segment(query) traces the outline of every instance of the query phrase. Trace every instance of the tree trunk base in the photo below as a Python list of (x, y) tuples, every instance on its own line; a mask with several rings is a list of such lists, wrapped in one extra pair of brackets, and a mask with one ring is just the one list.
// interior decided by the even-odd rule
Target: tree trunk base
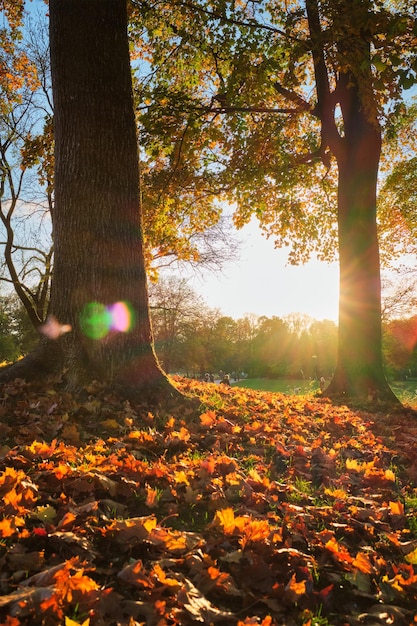
[(9, 382), (17, 378), (24, 379), (28, 381), (37, 381), (62, 373), (64, 360), (62, 352), (56, 344), (49, 343), (41, 341), (30, 353), (21, 359), (13, 363), (0, 368), (0, 384)]
[(365, 407), (369, 410), (380, 410), (384, 407), (401, 407), (402, 405), (400, 401), (392, 390), (384, 377), (375, 380), (363, 379), (362, 380), (354, 379), (350, 380), (348, 376), (344, 374), (338, 374), (337, 372), (328, 386), (323, 392), (323, 395), (327, 397), (337, 404), (344, 404), (357, 407)]
[(132, 402), (167, 408), (186, 401), (196, 410), (201, 402), (196, 398), (184, 395), (170, 380), (166, 374), (156, 364), (148, 376), (135, 376), (133, 380), (105, 380), (97, 376), (97, 372), (89, 369), (83, 365), (73, 363), (69, 366), (66, 360), (64, 352), (57, 342), (41, 341), (35, 349), (22, 359), (12, 364), (0, 368), (0, 384), (6, 384), (17, 379), (22, 379), (29, 383), (43, 381), (50, 387), (56, 386), (61, 391), (66, 391), (74, 395), (85, 394), (85, 388), (96, 382)]

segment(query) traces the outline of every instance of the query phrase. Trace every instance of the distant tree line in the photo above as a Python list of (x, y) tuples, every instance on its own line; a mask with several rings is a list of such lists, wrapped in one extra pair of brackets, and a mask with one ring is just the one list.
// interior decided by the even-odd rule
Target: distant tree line
[[(217, 372), (221, 370), (240, 376), (243, 372), (251, 377), (290, 378), (330, 378), (336, 365), (338, 333), (337, 325), (331, 320), (318, 321), (304, 315), (293, 314), (284, 318), (248, 315), (236, 320), (215, 309), (209, 308), (202, 298), (195, 293), (186, 281), (171, 277), (150, 286), (150, 300), (156, 351), (165, 371), (180, 372), (190, 376), (201, 376), (206, 372)], [(417, 316), (406, 319), (397, 319), (384, 322), (384, 359), (387, 372), (394, 379), (417, 374)]]
[[(309, 379), (330, 378), (336, 365), (337, 349), (337, 325), (331, 320), (316, 320), (301, 314), (292, 314), (283, 318), (249, 315), (236, 319), (224, 315), (220, 310), (211, 308), (205, 302), (189, 285), (185, 279), (170, 277), (150, 285), (151, 314), (157, 355), (165, 370), (174, 373), (178, 372), (192, 377), (201, 377), (207, 372), (217, 374), (221, 370), (238, 378), (244, 374), (250, 377)], [(390, 378), (403, 378), (417, 375), (417, 315), (398, 319), (392, 319), (384, 323), (384, 360), (387, 373)], [(0, 300), (0, 362), (11, 362), (28, 353), (37, 343), (38, 335), (18, 298), (14, 296), (2, 296)]]

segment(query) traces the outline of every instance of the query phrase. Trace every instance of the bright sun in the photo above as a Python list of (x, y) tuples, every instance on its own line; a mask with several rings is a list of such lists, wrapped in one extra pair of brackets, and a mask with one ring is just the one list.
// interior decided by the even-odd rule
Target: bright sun
[(292, 266), (287, 263), (287, 251), (275, 249), (272, 241), (264, 238), (257, 224), (255, 220), (238, 232), (242, 242), (242, 247), (240, 253), (241, 259), (227, 266), (221, 275), (206, 274), (201, 278), (192, 278), (192, 284), (196, 291), (200, 293), (209, 307), (220, 309), (223, 314), (237, 319), (250, 312), (258, 315), (284, 317), (292, 313), (302, 313), (316, 319), (329, 319), (337, 322), (338, 314), (339, 272), (337, 263), (329, 264), (313, 260), (305, 266)]

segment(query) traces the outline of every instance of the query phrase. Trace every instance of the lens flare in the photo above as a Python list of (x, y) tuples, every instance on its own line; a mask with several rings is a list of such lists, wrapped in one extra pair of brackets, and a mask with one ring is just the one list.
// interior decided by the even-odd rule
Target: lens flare
[(128, 303), (124, 302), (118, 302), (108, 307), (112, 319), (111, 328), (112, 330), (120, 332), (128, 332), (133, 326), (133, 312), (132, 308)]
[(111, 321), (111, 317), (106, 308), (103, 304), (96, 302), (89, 302), (84, 308), (81, 314), (80, 321), (80, 325), (83, 333), (88, 337), (96, 340), (101, 339), (107, 335), (109, 331)]
[(108, 306), (98, 302), (90, 302), (84, 308), (80, 317), (80, 324), (82, 332), (90, 339), (98, 340), (104, 338), (110, 331), (119, 332), (128, 332), (134, 327), (134, 313), (130, 304), (126, 302), (117, 302)]

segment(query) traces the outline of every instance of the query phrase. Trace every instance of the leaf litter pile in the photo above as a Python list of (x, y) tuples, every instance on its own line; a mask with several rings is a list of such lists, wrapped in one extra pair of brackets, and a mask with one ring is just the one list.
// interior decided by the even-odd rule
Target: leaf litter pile
[(409, 625), (417, 623), (417, 419), (410, 409), (389, 415), (354, 411), (321, 398), (296, 397), (177, 379), (178, 388), (201, 399), (200, 410), (179, 403), (169, 411), (131, 404), (97, 385), (87, 388), (82, 399), (18, 381), (3, 388), (0, 395), (0, 487), (2, 499), (0, 529), (0, 625), (130, 626), (201, 625)]

